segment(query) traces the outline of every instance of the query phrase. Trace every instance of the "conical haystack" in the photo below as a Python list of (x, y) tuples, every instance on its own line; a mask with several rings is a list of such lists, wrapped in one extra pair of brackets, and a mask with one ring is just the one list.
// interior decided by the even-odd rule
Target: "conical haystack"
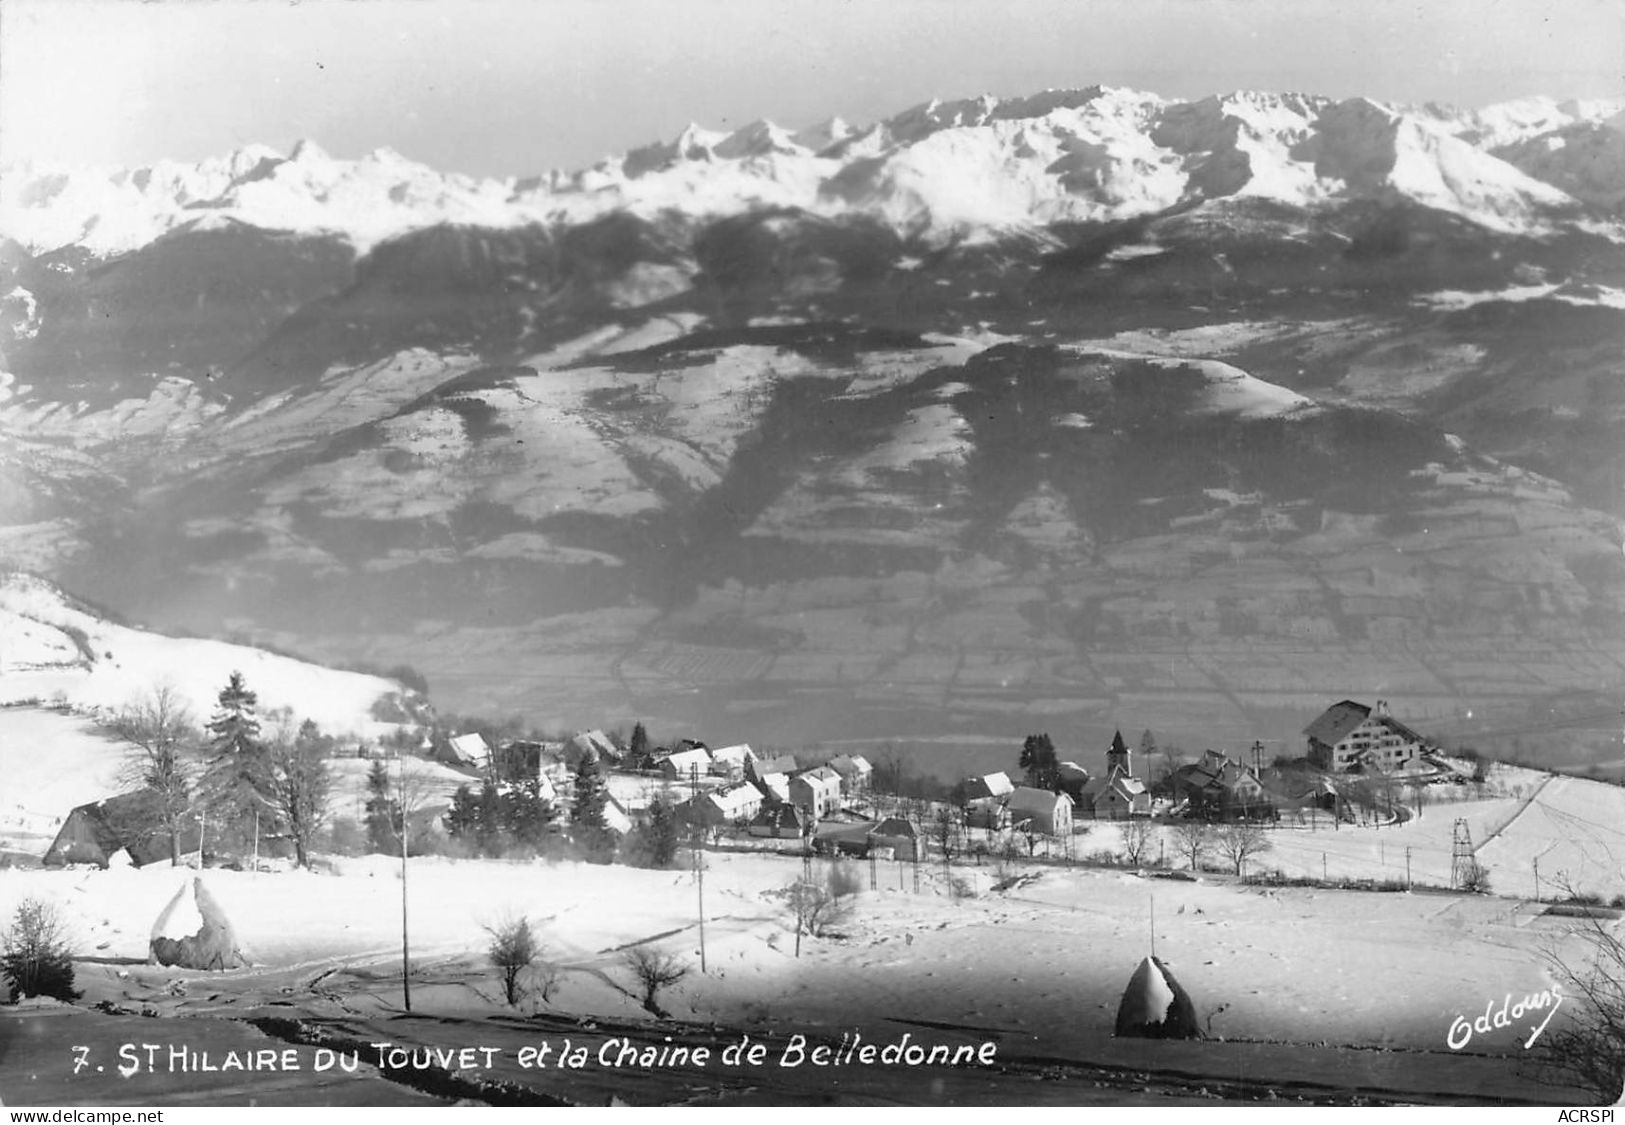
[[(149, 942), (150, 958), (158, 964), (201, 970), (225, 970), (247, 965), (248, 961), (240, 949), (234, 929), (220, 905), (208, 891), (199, 877), (178, 890), (154, 923)], [(199, 926), (195, 932), (187, 934), (183, 931), (194, 922)]]
[(1116, 1018), (1115, 1035), (1123, 1037), (1193, 1039), (1202, 1037), (1192, 1000), (1160, 960), (1152, 956), (1143, 960), (1135, 971), (1122, 997)]

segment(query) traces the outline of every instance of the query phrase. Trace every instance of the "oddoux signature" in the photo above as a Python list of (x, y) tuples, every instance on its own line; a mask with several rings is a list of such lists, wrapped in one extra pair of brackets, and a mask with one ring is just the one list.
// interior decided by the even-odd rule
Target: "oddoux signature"
[(1531, 1048), (1544, 1031), (1564, 999), (1560, 986), (1553, 984), (1540, 992), (1527, 995), (1514, 1003), (1512, 993), (1506, 994), (1498, 1009), (1493, 999), (1486, 1004), (1483, 1014), (1470, 1020), (1464, 1015), (1458, 1015), (1451, 1024), (1447, 1037), (1447, 1045), (1454, 1050), (1465, 1048), (1475, 1035), (1486, 1035), (1496, 1030), (1512, 1027), (1515, 1022), (1537, 1013), (1545, 1013), (1539, 1024), (1530, 1024), (1530, 1035), (1523, 1045), (1525, 1049)]

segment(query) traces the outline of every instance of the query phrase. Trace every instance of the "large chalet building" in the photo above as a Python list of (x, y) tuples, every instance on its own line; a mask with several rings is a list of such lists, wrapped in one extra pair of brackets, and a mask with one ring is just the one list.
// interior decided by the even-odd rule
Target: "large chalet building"
[(1371, 771), (1389, 772), (1404, 769), (1427, 748), (1426, 740), (1418, 733), (1390, 715), (1386, 701), (1378, 700), (1375, 709), (1349, 699), (1333, 705), (1303, 731), (1308, 741), (1307, 756), (1310, 763), (1320, 769), (1332, 772)]

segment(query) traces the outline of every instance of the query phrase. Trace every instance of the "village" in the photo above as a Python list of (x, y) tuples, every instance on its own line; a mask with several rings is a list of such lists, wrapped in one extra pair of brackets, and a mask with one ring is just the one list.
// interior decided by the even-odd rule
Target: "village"
[(651, 824), (653, 807), (666, 803), (680, 823), (703, 834), (714, 845), (765, 842), (779, 850), (921, 862), (1020, 856), (1071, 861), (1090, 858), (1077, 844), (1093, 821), (1116, 822), (1126, 841), (1121, 860), (1167, 865), (1166, 848), (1151, 858), (1143, 825), (1184, 826), (1184, 854), (1222, 853), (1238, 876), (1269, 844), (1263, 830), (1277, 824), (1395, 823), (1409, 818), (1439, 786), (1459, 787), (1486, 780), (1483, 766), (1451, 759), (1435, 744), (1389, 713), (1386, 700), (1371, 706), (1343, 699), (1306, 727), (1303, 755), (1264, 763), (1261, 742), (1242, 760), (1209, 748), (1193, 761), (1180, 749), (1161, 750), (1147, 730), (1136, 753), (1117, 731), (1096, 770), (1057, 753), (1048, 735), (1027, 736), (1015, 771), (993, 771), (944, 785), (891, 757), (879, 769), (865, 754), (760, 753), (746, 743), (713, 748), (696, 739), (681, 739), (675, 747), (651, 747), (640, 723), (627, 746), (599, 729), (554, 742), (506, 741), (493, 746), (478, 732), (446, 739), (446, 759), (476, 772), (501, 794), (529, 786), (553, 807), (558, 825), (569, 824), (581, 764), (601, 763), (605, 778), (604, 825), (619, 839)]
[[(147, 862), (185, 855), (192, 864), (270, 865), (296, 858), (308, 866), (308, 852), (358, 850), (347, 808), (372, 826), (362, 851), (589, 859), (661, 867), (674, 863), (678, 845), (924, 863), (1032, 861), (1170, 867), (1267, 877), (1272, 827), (1336, 830), (1344, 825), (1398, 825), (1419, 815), (1434, 793), (1457, 800), (1466, 786), (1485, 783), (1487, 763), (1456, 759), (1390, 713), (1387, 704), (1342, 700), (1305, 728), (1303, 754), (1264, 762), (1261, 742), (1244, 759), (1210, 747), (1194, 759), (1178, 748), (1160, 748), (1148, 729), (1133, 749), (1117, 731), (1095, 769), (1057, 752), (1048, 734), (1027, 736), (1014, 769), (986, 772), (948, 785), (889, 752), (878, 765), (863, 753), (760, 752), (743, 743), (712, 748), (696, 738), (655, 747), (640, 722), (626, 739), (595, 728), (556, 740), (441, 732), (414, 745), (407, 735), (353, 750), (330, 738), (319, 751), (354, 778), (357, 758), (367, 766), (367, 788), (347, 801), (340, 786), (322, 788), (324, 837), (294, 842), (272, 808), (256, 818), (251, 841), (236, 836), (234, 853), (220, 825), (211, 836), (205, 811), (191, 809), (165, 823), (163, 794), (145, 789), (109, 796), (69, 810), (41, 860), (47, 866)], [(1468, 853), (1451, 864), (1450, 887), (1486, 889), (1489, 879)], [(1088, 841), (1096, 821), (1116, 827), (1115, 847)]]
[[(1044, 733), (1011, 742), (1008, 767), (946, 782), (880, 744), (871, 752), (762, 752), (746, 744), (656, 743), (642, 727), (541, 739), (461, 721), (364, 740), (331, 738), (272, 709), (262, 716), (276, 781), (247, 834), (218, 800), (184, 810), (173, 837), (153, 828), (165, 800), (150, 787), (79, 803), (26, 835), (10, 828), (0, 875), (0, 913), (42, 901), (60, 911), (81, 997), (62, 1010), (157, 1018), (171, 1035), (204, 1035), (218, 1021), (262, 1020), (280, 1004), (337, 1030), (365, 1023), (370, 1037), (441, 1046), (460, 1035), (524, 1045), (524, 1027), (495, 1024), (507, 1013), (567, 1035), (595, 1026), (636, 1038), (654, 1028), (708, 1045), (715, 1026), (768, 1037), (898, 1036), (933, 1026), (953, 1045), (999, 1043), (989, 1082), (1010, 1081), (1006, 1052), (1033, 1051), (1131, 1068), (1164, 1056), (1205, 1074), (1227, 1055), (1136, 1055), (1113, 1043), (1207, 1041), (1272, 1051), (1281, 1067), (1316, 1047), (1380, 1045), (1424, 1056), (1470, 998), (1491, 987), (1545, 988), (1542, 943), (1585, 949), (1585, 918), (1614, 919), (1625, 905), (1618, 874), (1617, 787), (1446, 752), (1379, 702), (1340, 700), (1306, 726), (1300, 754), (1186, 752), (1117, 733), (1096, 751), (1059, 750)], [(32, 803), (108, 776), (97, 763), (140, 748), (85, 715), (22, 705), (0, 711), (8, 733), (35, 731), (51, 755), (6, 756), (14, 777), (47, 777)], [(1481, 1070), (1505, 1046), (1490, 1037), (1439, 1080), (1406, 1070), (1405, 1088), (1527, 1097), (1528, 1076)], [(575, 1100), (626, 1094), (604, 1074), (517, 1071), (506, 1080)], [(190, 737), (192, 766), (249, 716), (247, 686), (234, 676), (210, 722)], [(291, 778), (321, 775), (323, 812), (302, 847), (282, 815)], [(1463, 959), (1398, 955), (1444, 932), (1484, 953)], [(1343, 1053), (1311, 1079), (1340, 1092)], [(1101, 1097), (1143, 1089), (1130, 1068)], [(400, 1021), (418, 1011), (443, 1021), (417, 1032)], [(657, 1073), (645, 1098), (678, 1097)], [(1378, 938), (1358, 923), (1381, 918)]]

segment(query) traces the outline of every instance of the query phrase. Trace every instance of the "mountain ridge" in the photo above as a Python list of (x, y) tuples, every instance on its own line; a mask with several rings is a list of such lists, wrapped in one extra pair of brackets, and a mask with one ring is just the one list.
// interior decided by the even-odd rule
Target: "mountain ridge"
[[(272, 230), (338, 233), (362, 253), (390, 238), (442, 222), (500, 228), (532, 224), (577, 225), (615, 210), (719, 216), (765, 206), (881, 218), (898, 231), (945, 241), (988, 226), (1114, 220), (1247, 190), (1303, 205), (1392, 193), (1451, 209), (1499, 229), (1540, 229), (1541, 214), (1617, 204), (1617, 195), (1595, 169), (1575, 168), (1554, 141), (1567, 131), (1595, 133), (1595, 146), (1615, 145), (1625, 104), (1526, 99), (1470, 111), (1246, 90), (1183, 102), (1130, 90), (1096, 86), (1017, 97), (928, 101), (865, 127), (830, 122), (796, 132), (759, 119), (728, 133), (691, 125), (670, 142), (655, 142), (578, 170), (485, 179), (435, 170), (383, 148), (351, 161), (331, 158), (312, 140), (301, 141), (285, 156), (259, 143), (190, 164), (165, 160), (143, 168), (94, 172), (52, 167), (12, 166), (0, 191), (0, 231), (36, 254), (80, 244), (103, 256), (129, 252), (188, 224), (207, 226), (229, 219)], [(938, 185), (971, 177), (991, 187), (970, 198)], [(1379, 118), (1398, 131), (1399, 153), (1380, 133)]]

